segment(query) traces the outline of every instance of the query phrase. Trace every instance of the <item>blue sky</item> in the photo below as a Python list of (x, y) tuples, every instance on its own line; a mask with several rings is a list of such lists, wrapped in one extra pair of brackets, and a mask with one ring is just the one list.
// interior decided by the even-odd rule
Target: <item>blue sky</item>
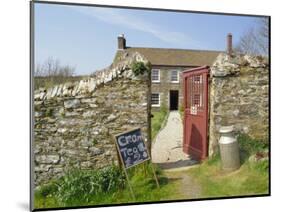
[(238, 42), (240, 36), (250, 28), (256, 25), (258, 19), (254, 17), (217, 15), (158, 11), (92, 7), (59, 5), (43, 4), (37, 3), (35, 6), (35, 63), (42, 63), (49, 57), (58, 58), (62, 64), (67, 64), (76, 67), (76, 74), (83, 75), (92, 73), (96, 70), (101, 69), (111, 64), (117, 49), (117, 36), (122, 33), (125, 34), (127, 46), (144, 47), (175, 48), (190, 49), (225, 50), (227, 32), (233, 33), (233, 40), (234, 44)]

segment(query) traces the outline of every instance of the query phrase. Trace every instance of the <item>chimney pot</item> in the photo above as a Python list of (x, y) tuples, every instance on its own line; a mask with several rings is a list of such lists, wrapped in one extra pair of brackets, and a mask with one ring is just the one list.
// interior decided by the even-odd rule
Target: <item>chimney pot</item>
[(120, 34), (118, 37), (118, 48), (119, 50), (123, 50), (126, 49), (126, 40), (124, 34)]
[(233, 34), (229, 33), (227, 35), (227, 54), (231, 56), (232, 56), (233, 52), (232, 45), (232, 35)]

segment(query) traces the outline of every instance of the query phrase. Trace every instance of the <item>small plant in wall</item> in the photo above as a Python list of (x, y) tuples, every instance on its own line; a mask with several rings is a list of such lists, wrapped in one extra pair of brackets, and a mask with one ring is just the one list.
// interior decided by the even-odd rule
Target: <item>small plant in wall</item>
[(54, 111), (53, 112), (53, 108), (47, 108), (46, 113), (45, 111), (45, 115), (48, 117), (51, 117), (52, 116)]
[(98, 143), (97, 139), (95, 137), (92, 141), (92, 144), (95, 145)]
[(60, 116), (63, 118), (65, 118), (65, 111), (62, 107), (59, 111)]
[(150, 73), (151, 69), (151, 63), (149, 62), (146, 63), (142, 62), (134, 62), (131, 67), (133, 72), (135, 76), (142, 75), (146, 73)]

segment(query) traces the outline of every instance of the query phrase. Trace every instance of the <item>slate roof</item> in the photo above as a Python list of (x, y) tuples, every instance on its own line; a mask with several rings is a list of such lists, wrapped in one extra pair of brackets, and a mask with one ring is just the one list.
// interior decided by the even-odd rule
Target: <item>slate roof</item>
[(148, 60), (153, 64), (151, 65), (173, 66), (201, 66), (206, 65), (211, 66), (215, 60), (216, 58), (222, 51), (201, 50), (181, 49), (158, 48), (152, 48), (132, 47), (128, 47), (124, 50), (120, 51), (126, 52), (126, 51), (130, 52), (134, 52), (136, 51), (145, 56), (147, 60)]

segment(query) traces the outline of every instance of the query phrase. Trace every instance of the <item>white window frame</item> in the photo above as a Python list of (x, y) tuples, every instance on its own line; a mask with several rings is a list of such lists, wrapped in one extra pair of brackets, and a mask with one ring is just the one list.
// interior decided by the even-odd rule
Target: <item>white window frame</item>
[(161, 76), (160, 72), (161, 74), (160, 69), (152, 69), (151, 73), (154, 71), (158, 71), (158, 80), (152, 80), (152, 76), (151, 79), (151, 81), (155, 83), (159, 83), (160, 81)]
[[(151, 106), (154, 107), (160, 107), (161, 103), (161, 96), (159, 92), (155, 92), (151, 93)], [(152, 104), (152, 95), (154, 94), (158, 94), (158, 98), (159, 102), (158, 104)]]
[[(179, 70), (174, 69), (174, 70), (171, 70), (170, 73), (170, 82), (173, 83), (179, 83)], [(177, 72), (177, 81), (172, 81), (172, 74), (175, 70)]]

